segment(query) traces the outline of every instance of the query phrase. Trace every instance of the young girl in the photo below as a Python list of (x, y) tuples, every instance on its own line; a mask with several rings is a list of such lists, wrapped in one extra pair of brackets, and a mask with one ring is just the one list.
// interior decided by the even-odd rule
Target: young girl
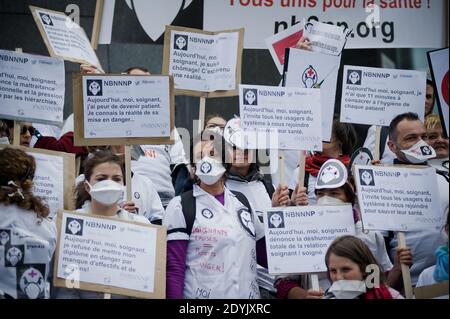
[[(365, 281), (369, 273), (366, 272), (368, 266), (381, 268), (370, 250), (361, 239), (353, 236), (343, 236), (334, 240), (328, 249), (325, 257), (325, 261), (327, 268), (327, 273), (329, 280), (333, 283), (343, 280), (348, 281)], [(366, 282), (366, 292), (359, 295), (357, 299), (404, 299), (399, 292), (387, 286), (385, 276), (381, 270), (378, 272), (380, 276), (378, 288), (374, 281), (375, 287), (369, 289)]]
[(168, 205), (162, 224), (168, 227), (167, 260), (167, 297), (181, 299), (256, 299), (260, 298), (256, 276), (257, 257), (260, 264), (267, 265), (263, 226), (245, 197), (240, 193), (230, 191), (225, 185), (223, 160), (222, 139), (217, 134), (212, 141), (209, 139), (198, 142), (194, 147), (195, 174), (198, 180), (192, 190), (174, 198)]
[[(133, 214), (122, 208), (118, 204), (124, 196), (124, 166), (120, 158), (109, 151), (99, 151), (85, 162), (84, 167), (85, 180), (77, 185), (76, 192), (76, 212), (80, 213), (112, 217), (124, 220), (150, 224), (149, 220), (143, 216)], [(58, 290), (57, 298), (68, 299), (75, 299), (79, 298), (86, 299), (90, 299), (103, 298), (104, 294), (73, 289), (62, 288)], [(113, 294), (112, 298), (121, 298), (121, 296), (114, 296)]]
[(34, 196), (32, 192), (33, 180), (36, 168), (36, 164), (33, 157), (18, 149), (6, 148), (0, 151), (0, 294), (8, 298), (22, 298), (33, 299), (50, 297), (50, 263), (56, 246), (56, 229), (53, 223), (48, 219), (49, 209), (39, 197)]

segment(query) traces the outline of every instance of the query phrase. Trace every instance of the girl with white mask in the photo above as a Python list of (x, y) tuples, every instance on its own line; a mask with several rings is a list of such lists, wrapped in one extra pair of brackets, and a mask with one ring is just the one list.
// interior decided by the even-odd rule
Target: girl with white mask
[[(363, 231), (359, 208), (353, 184), (349, 179), (348, 170), (344, 164), (340, 161), (335, 159), (330, 159), (323, 164), (317, 176), (315, 187), (315, 193), (317, 200), (317, 205), (333, 206), (337, 206), (345, 204), (351, 204), (353, 208), (353, 215), (355, 223), (355, 227), (356, 237), (360, 238), (369, 248), (377, 260), (381, 267), (381, 271), (387, 275), (389, 285), (398, 286), (401, 279), (401, 268), (400, 261), (410, 266), (412, 263), (412, 258), (410, 248), (399, 249), (395, 265), (393, 265), (388, 255), (383, 235), (377, 231)], [(309, 285), (303, 277), (302, 279), (302, 285), (295, 285), (292, 281), (282, 282), (278, 294), (282, 295), (286, 298), (308, 298), (310, 299), (321, 298), (325, 289), (329, 288), (331, 283), (328, 279), (325, 274), (319, 274), (321, 291), (306, 290), (300, 287)]]
[(195, 183), (192, 190), (174, 198), (168, 205), (162, 224), (168, 228), (167, 259), (167, 298), (185, 299), (260, 299), (256, 278), (257, 272), (257, 263), (267, 266), (264, 237), (264, 228), (246, 199), (241, 193), (230, 191), (225, 185), (223, 158), (223, 141), (221, 136), (210, 131), (207, 139), (197, 142), (193, 148), (195, 168)]
[(50, 298), (50, 291), (51, 261), (56, 247), (56, 228), (53, 222), (47, 218), (49, 214), (49, 208), (40, 198), (35, 196), (32, 191), (34, 174), (36, 169), (35, 159), (21, 150), (8, 147), (0, 151), (0, 293), (0, 297), (19, 299), (37, 299)]
[[(108, 151), (100, 151), (85, 161), (84, 168), (85, 179), (84, 182), (79, 183), (76, 189), (76, 212), (101, 216), (112, 217), (124, 220), (133, 221), (149, 224), (149, 220), (143, 216), (140, 216), (129, 212), (119, 205), (123, 200), (125, 190), (124, 179), (124, 167), (123, 163), (118, 156)], [(84, 291), (76, 289), (60, 288), (57, 293), (57, 299), (104, 299), (104, 294), (100, 293)], [(128, 298), (122, 296), (112, 295), (112, 298)]]

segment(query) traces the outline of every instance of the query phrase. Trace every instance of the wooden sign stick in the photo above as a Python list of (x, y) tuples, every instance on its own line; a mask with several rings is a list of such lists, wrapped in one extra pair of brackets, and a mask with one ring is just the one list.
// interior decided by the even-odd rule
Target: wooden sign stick
[[(412, 285), (410, 269), (407, 265), (401, 263), (401, 267), (403, 279), (405, 294), (406, 299), (412, 299), (413, 297), (413, 289)], [(406, 246), (406, 241), (404, 232), (397, 232), (398, 246), (398, 248), (405, 248)]]

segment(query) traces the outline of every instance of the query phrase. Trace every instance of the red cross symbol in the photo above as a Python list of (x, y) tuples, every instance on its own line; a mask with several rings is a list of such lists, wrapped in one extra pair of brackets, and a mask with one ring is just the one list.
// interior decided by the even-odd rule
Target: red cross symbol
[(309, 68), (307, 72), (308, 76), (311, 77), (314, 75), (314, 72), (312, 68)]
[(32, 270), (29, 275), (30, 275), (33, 279), (35, 275), (36, 276), (39, 274), (33, 271), (35, 270)]

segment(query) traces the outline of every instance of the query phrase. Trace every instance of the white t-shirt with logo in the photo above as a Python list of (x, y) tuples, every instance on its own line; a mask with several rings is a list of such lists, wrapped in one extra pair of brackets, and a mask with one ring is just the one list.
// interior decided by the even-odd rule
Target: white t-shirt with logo
[[(260, 297), (257, 279), (256, 241), (264, 237), (264, 227), (257, 217), (253, 214), (225, 187), (224, 206), (214, 197), (194, 184), (193, 195), (196, 200), (196, 215), (190, 238), (185, 232), (176, 232), (168, 235), (168, 240), (189, 240), (186, 262), (184, 297), (188, 299), (259, 299)], [(163, 223), (168, 229), (186, 228), (186, 221), (182, 212), (181, 197), (177, 196), (172, 200), (167, 208)]]
[(50, 285), (49, 278), (51, 275), (50, 267), (56, 244), (56, 226), (48, 219), (38, 218), (36, 212), (25, 210), (14, 205), (6, 206), (0, 202), (0, 291), (9, 296), (16, 299), (41, 299), (50, 297)]

